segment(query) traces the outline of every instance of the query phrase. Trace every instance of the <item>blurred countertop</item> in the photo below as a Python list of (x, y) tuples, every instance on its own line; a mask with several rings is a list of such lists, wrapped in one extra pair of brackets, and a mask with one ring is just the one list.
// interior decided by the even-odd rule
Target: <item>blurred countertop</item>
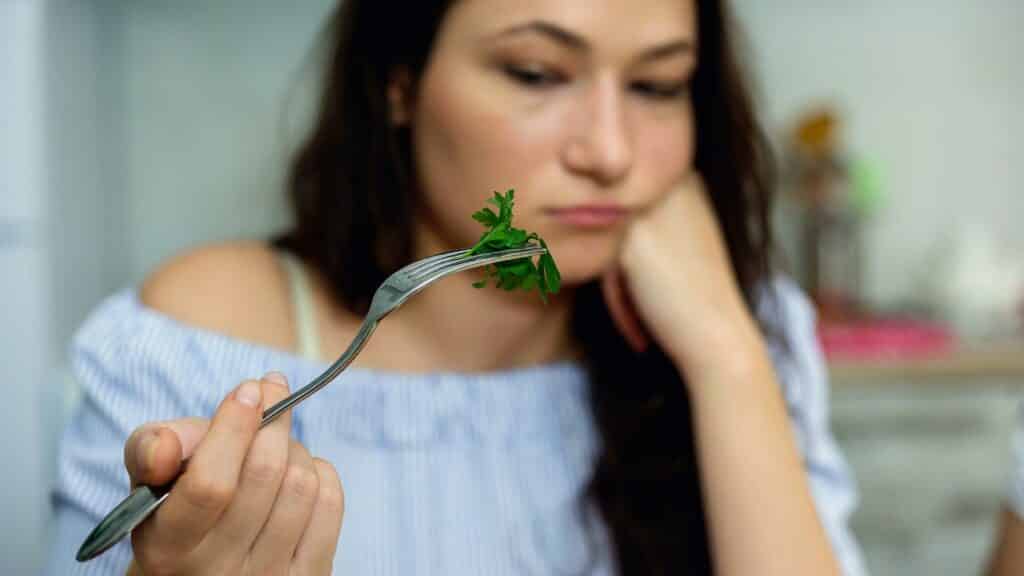
[(931, 383), (960, 384), (968, 385), (973, 383), (999, 381), (1008, 384), (1019, 384), (1024, 388), (1024, 339), (993, 342), (962, 344), (945, 353), (912, 358), (856, 360), (834, 359), (828, 361), (829, 376), (834, 385), (847, 386), (882, 384), (896, 381), (926, 385)]

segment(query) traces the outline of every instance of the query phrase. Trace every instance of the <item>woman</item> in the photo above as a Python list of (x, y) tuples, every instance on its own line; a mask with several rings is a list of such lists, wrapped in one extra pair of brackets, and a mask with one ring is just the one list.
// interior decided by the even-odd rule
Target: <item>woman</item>
[[(482, 574), (560, 573), (825, 575), (862, 572), (844, 523), (855, 499), (849, 475), (827, 431), (825, 383), (809, 306), (790, 283), (770, 277), (767, 154), (728, 38), (725, 8), (714, 1), (611, 0), (398, 2), (346, 0), (333, 25), (334, 43), (317, 124), (295, 161), (289, 186), (296, 226), (274, 243), (208, 247), (171, 261), (140, 287), (109, 300), (77, 335), (75, 355), (87, 398), (65, 440), (58, 505), (61, 549), (70, 551), (129, 486), (112, 447), (124, 444), (124, 465), (132, 482), (161, 483), (173, 476), (183, 455), (192, 460), (165, 505), (122, 546), (80, 570), (157, 574), (330, 573), (345, 574)], [(516, 188), (516, 225), (545, 237), (562, 271), (563, 291), (546, 306), (534, 295), (472, 288), (473, 277), (453, 277), (423, 292), (383, 323), (352, 369), (293, 414), (256, 433), (259, 410), (313, 377), (350, 342), (372, 292), (388, 273), (413, 259), (473, 243), (483, 230), (469, 217), (494, 190)], [(70, 571), (68, 560), (58, 559), (51, 573)], [(230, 392), (236, 382), (273, 371)], [(211, 421), (184, 417), (214, 413)]]

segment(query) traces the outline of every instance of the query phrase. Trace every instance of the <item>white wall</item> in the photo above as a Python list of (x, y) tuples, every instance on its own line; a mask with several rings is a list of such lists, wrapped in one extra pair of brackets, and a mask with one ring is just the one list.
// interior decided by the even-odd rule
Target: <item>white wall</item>
[(52, 359), (52, 340), (44, 214), (46, 209), (43, 124), (45, 120), (42, 77), (43, 47), (43, 12), (41, 3), (28, 0), (0, 1), (0, 104), (0, 304), (0, 381), (4, 395), (0, 410), (0, 450), (6, 463), (0, 476), (0, 506), (5, 520), (0, 524), (0, 574), (28, 574), (37, 568), (44, 544), (47, 477), (46, 456), (39, 448), (46, 434), (42, 418), (46, 367)]
[(117, 167), (122, 161), (116, 147), (116, 99), (107, 83), (111, 67), (107, 60), (111, 11), (105, 4), (72, 0), (49, 0), (44, 3), (44, 63), (42, 70), (44, 92), (46, 153), (48, 238), (55, 248), (52, 259), (53, 285), (56, 291), (52, 303), (57, 339), (63, 344), (97, 301), (116, 287), (125, 270), (126, 240), (124, 200), (115, 187)]
[(286, 104), (301, 111), (309, 96), (304, 90), (317, 75), (316, 59), (306, 58), (334, 0), (312, 0), (300, 3), (265, 0), (228, 0), (209, 2), (194, 1), (123, 3), (119, 16), (119, 68), (113, 89), (120, 91), (123, 164), (122, 182), (127, 203), (130, 276), (135, 281), (167, 256), (193, 244), (240, 236), (265, 236), (286, 221), (282, 191), (289, 150), (297, 132), (285, 129)]
[(871, 300), (885, 302), (906, 297), (942, 232), (962, 222), (986, 221), (1011, 251), (1024, 255), (1024, 229), (1016, 223), (1024, 212), (1024, 148), (1018, 142), (1024, 131), (1024, 42), (1018, 30), (1024, 22), (1024, 4), (1018, 0), (856, 0), (734, 0), (737, 13), (749, 33), (769, 127), (777, 137), (804, 106), (824, 102), (836, 103), (847, 116), (847, 140), (852, 151), (876, 157), (884, 167), (889, 201), (868, 230), (867, 289)]

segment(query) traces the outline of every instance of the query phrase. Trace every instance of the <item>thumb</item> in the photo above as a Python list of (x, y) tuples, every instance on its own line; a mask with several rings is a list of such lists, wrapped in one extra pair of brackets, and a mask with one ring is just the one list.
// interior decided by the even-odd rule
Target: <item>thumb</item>
[(124, 461), (133, 489), (137, 484), (160, 485), (167, 483), (176, 476), (184, 460), (190, 457), (209, 428), (209, 420), (201, 418), (184, 418), (170, 421), (148, 423), (136, 429), (125, 444)]
[(649, 344), (649, 339), (626, 289), (625, 283), (620, 271), (616, 269), (612, 269), (605, 273), (601, 280), (602, 293), (612, 319), (616, 326), (627, 342), (636, 352), (641, 353), (645, 351)]

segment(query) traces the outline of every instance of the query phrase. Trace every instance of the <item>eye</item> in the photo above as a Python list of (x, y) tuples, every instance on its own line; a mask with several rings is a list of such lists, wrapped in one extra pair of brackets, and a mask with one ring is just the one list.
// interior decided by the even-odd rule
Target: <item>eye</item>
[(504, 73), (514, 81), (525, 86), (536, 88), (542, 88), (552, 86), (561, 83), (565, 81), (565, 77), (560, 73), (536, 66), (527, 66), (505, 65), (503, 68)]
[(684, 80), (677, 82), (663, 82), (641, 81), (634, 82), (630, 84), (630, 89), (642, 96), (658, 100), (668, 100), (688, 96), (690, 85), (688, 80)]

